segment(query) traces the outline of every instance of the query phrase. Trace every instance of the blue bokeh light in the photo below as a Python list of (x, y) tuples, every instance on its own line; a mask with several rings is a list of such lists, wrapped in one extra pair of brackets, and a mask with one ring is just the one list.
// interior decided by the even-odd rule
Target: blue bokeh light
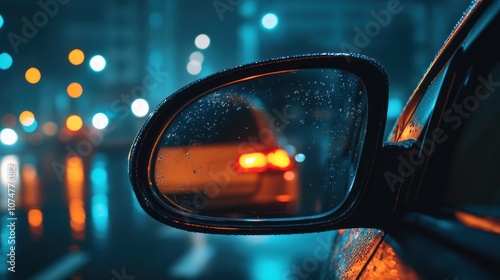
[(12, 65), (13, 61), (12, 57), (7, 53), (1, 53), (0, 56), (0, 69), (5, 70), (9, 69)]
[(255, 2), (253, 1), (245, 1), (238, 10), (239, 14), (245, 17), (249, 18), (255, 14), (257, 10), (257, 6)]
[(295, 160), (298, 162), (304, 162), (305, 158), (306, 158), (304, 154), (300, 153), (299, 153), (295, 155)]
[(34, 119), (33, 123), (27, 126), (25, 126), (23, 125), (22, 127), (25, 132), (30, 133), (34, 132), (37, 129), (38, 125), (37, 121), (35, 120)]
[(264, 15), (261, 22), (263, 26), (267, 29), (273, 29), (277, 26), (278, 22), (278, 18), (275, 14), (271, 13), (267, 13), (269, 14)]

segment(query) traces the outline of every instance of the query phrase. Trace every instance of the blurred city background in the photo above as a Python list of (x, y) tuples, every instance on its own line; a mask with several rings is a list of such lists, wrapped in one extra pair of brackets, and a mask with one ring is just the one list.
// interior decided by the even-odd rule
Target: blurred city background
[[(336, 233), (278, 236), (224, 236), (187, 233), (161, 225), (143, 212), (133, 196), (127, 173), (127, 157), (131, 142), (150, 112), (165, 98), (188, 83), (221, 70), (257, 60), (297, 54), (328, 52), (358, 52), (374, 58), (387, 68), (390, 86), (387, 134), (419, 80), (469, 3), (465, 0), (415, 1), (408, 0), (312, 1), (258, 1), (254, 0), (166, 1), (105, 1), (42, 0), (38, 1), (0, 1), (0, 195), (1, 235), (0, 278), (26, 279), (126, 279), (122, 275), (131, 275), (139, 279), (284, 279), (296, 277), (294, 267), (301, 267), (317, 248), (327, 251), (327, 244)], [(15, 273), (8, 271), (9, 237), (8, 217), (15, 217)], [(308, 275), (317, 279), (325, 262), (323, 258)], [(8, 183), (15, 184), (15, 194), (8, 191)]]

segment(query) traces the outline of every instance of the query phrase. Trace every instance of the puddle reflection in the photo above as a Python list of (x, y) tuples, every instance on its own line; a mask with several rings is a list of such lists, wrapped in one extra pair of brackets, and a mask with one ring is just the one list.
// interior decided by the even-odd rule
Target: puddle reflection
[(66, 192), (69, 209), (70, 225), (72, 233), (72, 237), (76, 240), (81, 240), (85, 239), (86, 215), (84, 200), (84, 167), (83, 160), (79, 157), (75, 156), (67, 157), (66, 164)]
[(23, 197), (23, 208), (26, 209), (30, 234), (33, 239), (38, 239), (42, 236), (43, 232), (43, 214), (41, 210), (42, 206), (42, 192), (40, 188), (40, 179), (36, 167), (36, 161), (33, 159), (30, 160), (34, 163), (26, 163), (22, 165), (21, 172), (22, 191)]
[(108, 192), (108, 182), (107, 159), (103, 154), (97, 154), (94, 158), (92, 164), (92, 169), (90, 174), (91, 184), (91, 208), (93, 232), (94, 237), (101, 240), (106, 238), (108, 234), (109, 205)]

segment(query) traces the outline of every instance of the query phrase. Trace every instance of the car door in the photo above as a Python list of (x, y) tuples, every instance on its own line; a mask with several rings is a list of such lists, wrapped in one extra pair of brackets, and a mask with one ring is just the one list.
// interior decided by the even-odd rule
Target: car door
[[(463, 39), (456, 43), (452, 54), (440, 68), (431, 69), (429, 73), (438, 73), (424, 78), (430, 81), (427, 87), (417, 89), (402, 115), (388, 145), (404, 142), (412, 147), (411, 151), (403, 154), (398, 165), (407, 167), (393, 172), (407, 182), (406, 187), (410, 189), (403, 198), (411, 210), (384, 232), (374, 229), (351, 229), (340, 232), (336, 239), (331, 258), (329, 278), (394, 279), (496, 279), (500, 260), (500, 169), (500, 109), (500, 44), (496, 42), (500, 21), (498, 0), (485, 3), (484, 12), (475, 25), (470, 27)], [(400, 174), (402, 170), (409, 174)]]

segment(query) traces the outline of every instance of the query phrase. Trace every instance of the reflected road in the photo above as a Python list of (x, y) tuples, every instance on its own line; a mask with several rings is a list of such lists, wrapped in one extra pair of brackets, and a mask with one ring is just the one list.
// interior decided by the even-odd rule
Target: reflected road
[[(132, 192), (127, 173), (127, 147), (97, 153), (85, 158), (63, 154), (59, 155), (46, 151), (0, 156), (2, 176), (0, 191), (1, 252), (0, 279), (242, 279), (290, 279), (306, 275), (310, 279), (318, 278), (325, 260), (333, 234), (327, 233), (280, 236), (230, 236), (198, 234), (177, 230), (161, 224), (150, 217), (140, 208)], [(15, 202), (14, 210), (9, 208), (8, 178), (14, 178)], [(15, 245), (15, 272), (9, 271), (10, 248)], [(16, 173), (7, 177), (8, 166), (15, 166)], [(15, 235), (15, 244), (9, 244), (12, 240), (12, 231)], [(11, 230), (9, 226), (13, 221), (16, 227)]]

